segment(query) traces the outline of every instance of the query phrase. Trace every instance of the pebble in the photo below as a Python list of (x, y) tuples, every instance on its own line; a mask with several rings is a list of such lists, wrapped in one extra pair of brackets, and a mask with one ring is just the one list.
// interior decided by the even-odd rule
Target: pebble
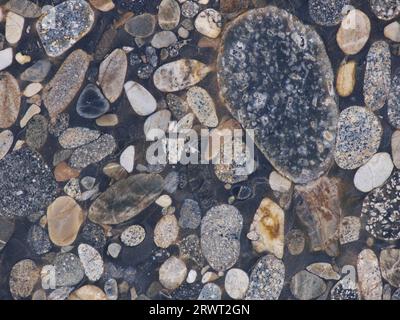
[(328, 280), (339, 280), (341, 275), (334, 270), (332, 265), (328, 263), (321, 262), (319, 263), (314, 263), (308, 266), (307, 266), (306, 270), (314, 274), (323, 279)]
[(103, 169), (103, 173), (107, 176), (113, 179), (118, 180), (125, 178), (129, 175), (128, 174), (124, 168), (118, 163), (108, 163)]
[[(308, 32), (302, 22), (286, 11), (273, 6), (268, 6), (263, 8), (248, 11), (232, 22), (225, 32), (222, 41), (222, 49), (217, 62), (218, 80), (221, 93), (227, 107), (244, 128), (255, 130), (255, 143), (277, 171), (294, 182), (303, 184), (316, 179), (329, 169), (332, 160), (338, 115), (338, 108), (335, 100), (333, 87), (334, 77), (330, 61), (326, 53), (324, 43), (316, 32)], [(304, 61), (308, 71), (318, 76), (321, 85), (315, 86), (310, 80), (304, 79), (302, 67), (293, 73), (293, 69), (289, 67), (293, 58), (298, 56), (296, 64), (302, 65), (305, 55), (314, 56), (318, 54), (318, 59)], [(247, 62), (260, 60), (270, 57), (269, 63), (265, 65)], [(276, 79), (265, 77), (267, 73), (276, 73)], [(309, 90), (292, 90), (292, 88), (308, 86)], [(314, 97), (319, 95), (318, 112), (315, 112), (317, 104)], [(281, 33), (279, 41), (273, 34)], [(296, 135), (292, 129), (295, 125), (297, 129)], [(289, 70), (281, 70), (286, 64)], [(306, 43), (314, 43), (307, 47)], [(283, 56), (282, 50), (286, 52)]]
[(148, 13), (145, 13), (140, 15), (134, 16), (131, 18), (126, 22), (124, 27), (126, 32), (127, 32), (134, 37), (146, 38), (152, 35), (154, 32), (156, 25), (157, 20), (155, 16)]
[(389, 45), (384, 41), (376, 41), (371, 46), (366, 59), (366, 68), (364, 78), (364, 100), (367, 107), (374, 111), (382, 108), (385, 104), (390, 91), (391, 81), (391, 55)]
[(112, 135), (107, 134), (102, 135), (96, 140), (88, 144), (82, 146), (74, 150), (71, 156), (70, 160), (70, 164), (72, 168), (78, 169), (82, 169), (86, 167), (91, 164), (96, 163), (102, 160), (113, 153), (116, 148), (116, 144), (115, 140)]
[(42, 96), (43, 102), (49, 113), (51, 119), (54, 121), (58, 114), (65, 110), (73, 100), (80, 89), (85, 77), (89, 64), (91, 58), (88, 54), (80, 49), (77, 49), (70, 54), (65, 60), (52, 79), (44, 88)]
[(396, 42), (400, 42), (400, 23), (396, 21), (394, 21), (386, 26), (384, 29), (384, 36), (390, 40)]
[(387, 241), (397, 240), (400, 239), (400, 218), (397, 213), (399, 205), (400, 193), (397, 186), (400, 182), (400, 171), (394, 171), (389, 179), (382, 186), (375, 189), (367, 195), (364, 199), (361, 212), (366, 231), (376, 238)]
[(291, 189), (292, 185), (291, 181), (287, 179), (275, 171), (272, 171), (269, 176), (269, 182), (270, 186), (273, 191), (281, 192), (282, 193), (287, 192)]
[(104, 291), (106, 295), (108, 300), (117, 300), (118, 298), (118, 285), (116, 280), (112, 278), (106, 281), (104, 285)]
[(390, 176), (394, 166), (389, 153), (384, 152), (376, 154), (365, 164), (358, 169), (354, 177), (354, 184), (357, 189), (361, 191), (366, 193), (372, 190), (377, 187), (381, 186)]
[(187, 99), (187, 103), (193, 112), (196, 116), (200, 123), (208, 127), (216, 127), (218, 124), (218, 118), (216, 113), (215, 104), (213, 100), (209, 94), (206, 90), (202, 88), (197, 86), (193, 86), (188, 90), (186, 95)]
[(48, 74), (50, 70), (52, 65), (51, 64), (48, 60), (44, 59), (40, 60), (39, 60), (32, 65), (23, 72), (20, 77), (22, 81), (36, 82), (40, 82), (44, 81)]
[(191, 284), (195, 282), (197, 277), (197, 273), (196, 270), (192, 269), (188, 272), (188, 274), (186, 280), (187, 283)]
[(180, 16), (181, 12), (179, 4), (174, 0), (162, 0), (159, 6), (158, 15), (158, 22), (162, 30), (171, 30), (175, 29), (178, 25), (180, 20)]
[(21, 38), (23, 32), (25, 19), (21, 16), (11, 11), (7, 13), (5, 25), (5, 37), (9, 44), (14, 45), (18, 43)]
[(131, 173), (132, 172), (134, 168), (135, 152), (135, 147), (133, 146), (129, 146), (121, 153), (120, 158), (120, 163), (123, 168), (129, 173)]
[(302, 253), (304, 249), (305, 245), (305, 236), (303, 232), (301, 230), (297, 229), (293, 229), (287, 233), (286, 238), (287, 247), (291, 255), (298, 255)]
[(206, 271), (202, 277), (201, 281), (203, 284), (215, 281), (219, 278), (218, 274), (217, 274), (214, 272)]
[(42, 90), (43, 86), (39, 83), (32, 83), (25, 87), (23, 94), (25, 97), (32, 97), (37, 94)]
[(48, 137), (48, 122), (46, 118), (42, 115), (38, 114), (38, 115), (33, 116), (27, 125), (26, 132), (26, 142), (28, 146), (35, 150), (41, 149), (45, 144)]
[(94, 248), (87, 244), (80, 244), (78, 247), (78, 251), (79, 257), (84, 269), (86, 275), (90, 281), (96, 281), (100, 279), (104, 271), (104, 267), (102, 258), (98, 251)]
[(178, 222), (174, 214), (167, 214), (160, 219), (157, 223), (154, 230), (154, 242), (158, 247), (166, 249), (177, 241), (178, 236), (179, 232), (179, 227)]
[(380, 265), (380, 269), (382, 273), (382, 277), (387, 281), (394, 287), (399, 288), (400, 286), (400, 264), (399, 266), (400, 258), (400, 249), (392, 248), (386, 248), (381, 251), (379, 259)]
[(99, 287), (92, 285), (86, 285), (82, 287), (81, 287), (73, 292), (69, 295), (68, 300), (107, 300), (107, 297), (105, 293)]
[(9, 130), (5, 130), (1, 132), (0, 133), (0, 160), (4, 158), (10, 150), (13, 143), (14, 138), (13, 133)]
[(109, 111), (110, 107), (109, 102), (107, 101), (98, 87), (92, 84), (88, 84), (83, 90), (80, 95), (77, 102), (76, 106), (76, 110), (79, 115), (84, 118), (89, 119), (94, 119), (99, 117)]
[(141, 226), (139, 225), (133, 225), (125, 229), (121, 235), (121, 241), (127, 246), (132, 247), (137, 246), (145, 240), (146, 233), (145, 229)]
[(378, 118), (373, 112), (363, 107), (357, 106), (353, 106), (342, 111), (339, 118), (335, 154), (335, 160), (339, 167), (346, 169), (355, 169), (366, 163), (377, 151), (381, 142), (382, 132), (382, 127)]
[(0, 216), (0, 252), (2, 251), (13, 234), (14, 232), (15, 227), (15, 223), (13, 219), (11, 219), (4, 217)]
[(201, 225), (201, 247), (203, 255), (214, 270), (219, 271), (225, 271), (234, 265), (239, 258), (240, 250), (240, 236), (243, 224), (243, 219), (238, 209), (231, 205), (224, 204), (210, 208), (202, 220)]
[(107, 251), (107, 253), (112, 257), (116, 259), (119, 255), (122, 249), (121, 245), (117, 243), (112, 243), (108, 246)]
[(221, 33), (222, 21), (222, 17), (220, 13), (213, 9), (209, 8), (204, 10), (198, 14), (195, 20), (194, 25), (197, 31), (203, 35), (213, 39), (218, 37)]
[(35, 3), (31, 1), (27, 0), (10, 0), (5, 4), (5, 8), (26, 18), (38, 18), (41, 14), (41, 8)]
[(186, 100), (182, 99), (180, 96), (170, 93), (166, 95), (166, 102), (170, 111), (171, 111), (174, 117), (179, 120), (183, 118), (188, 112), (189, 111), (189, 107), (187, 104)]
[(379, 19), (386, 20), (390, 20), (394, 18), (400, 14), (400, 3), (396, 0), (395, 1), (391, 0), (369, 0), (371, 8), (374, 13)]
[(350, 96), (353, 92), (356, 84), (356, 73), (357, 65), (356, 61), (352, 60), (350, 61), (343, 61), (340, 66), (337, 74), (336, 83), (336, 89), (340, 97), (346, 97)]
[(394, 131), (391, 138), (391, 148), (394, 166), (399, 169), (400, 167), (400, 131)]
[(53, 263), (55, 268), (56, 284), (59, 287), (70, 286), (74, 286), (78, 284), (83, 278), (85, 274), (82, 264), (78, 257), (72, 253), (66, 252), (68, 253), (61, 253), (57, 254), (56, 258), (55, 258)]
[(340, 48), (345, 54), (350, 55), (354, 55), (360, 52), (368, 41), (371, 31), (371, 25), (370, 21), (368, 17), (365, 13), (360, 10), (356, 9), (351, 9), (343, 19), (340, 27), (337, 33), (336, 37), (337, 43)]
[(68, 113), (59, 113), (52, 122), (50, 122), (48, 126), (48, 130), (50, 134), (56, 137), (60, 136), (62, 132), (66, 130), (69, 127), (69, 123), (70, 117)]
[(368, 300), (382, 300), (382, 282), (378, 259), (373, 251), (369, 249), (365, 249), (358, 254), (357, 264), (358, 282), (360, 289), (361, 294), (363, 299)]
[(315, 275), (309, 272), (303, 270), (299, 272), (292, 277), (290, 285), (290, 289), (292, 293), (297, 299), (302, 300), (311, 300), (316, 298), (320, 296), (324, 293), (327, 288), (326, 284), (322, 279)]
[(340, 23), (343, 17), (343, 12), (344, 8), (350, 4), (350, 0), (310, 0), (308, 4), (308, 8), (310, 16), (314, 22), (320, 25), (325, 26), (334, 26)]
[(102, 226), (89, 222), (91, 221), (86, 221), (84, 226), (80, 234), (84, 242), (92, 246), (97, 249), (97, 250), (102, 251), (102, 250), (106, 244), (107, 239), (104, 230)]
[(90, 4), (97, 9), (103, 12), (107, 12), (113, 10), (115, 7), (115, 5), (113, 1), (111, 0), (89, 0)]
[(157, 174), (138, 174), (118, 181), (110, 187), (95, 200), (89, 209), (89, 219), (98, 224), (118, 224), (126, 221), (137, 215), (155, 201), (162, 191), (163, 187), (163, 178)]
[(340, 231), (340, 244), (342, 245), (353, 242), (359, 240), (360, 233), (361, 227), (361, 222), (359, 217), (353, 216), (347, 216), (342, 219), (340, 226), (339, 233)]
[[(112, 53), (105, 58), (100, 65), (98, 79), (98, 84), (102, 90), (103, 93), (110, 103), (114, 103), (120, 96), (122, 92), (127, 71), (128, 63), (127, 58), (125, 52), (121, 49), (115, 49)], [(103, 115), (106, 111), (102, 113)]]
[(172, 256), (165, 261), (161, 266), (159, 270), (159, 280), (162, 285), (166, 288), (172, 290), (176, 289), (183, 283), (186, 278), (187, 274), (187, 268), (184, 262), (178, 258), (174, 256)]
[(12, 217), (15, 216), (28, 216), (44, 210), (53, 200), (57, 192), (57, 185), (49, 168), (38, 153), (28, 148), (22, 148), (5, 156), (0, 162), (0, 172), (2, 172), (2, 182), (0, 185), (0, 216)]
[(161, 31), (156, 33), (153, 37), (151, 41), (151, 45), (156, 49), (167, 48), (177, 42), (177, 38), (175, 34), (171, 31)]
[(261, 202), (254, 216), (249, 232), (255, 234), (255, 240), (251, 241), (254, 250), (258, 253), (269, 252), (275, 255), (277, 258), (282, 259), (284, 250), (284, 211), (274, 202), (268, 198), (264, 198)]
[(395, 70), (393, 77), (391, 81), (391, 88), (389, 93), (388, 102), (388, 109), (387, 111), (389, 123), (394, 127), (396, 128), (400, 128), (400, 100), (396, 93), (400, 88), (400, 68), (399, 68)]
[(156, 204), (163, 208), (169, 208), (172, 204), (172, 200), (170, 196), (168, 195), (161, 195), (155, 202)]
[(66, 149), (73, 149), (89, 143), (99, 138), (101, 132), (83, 127), (75, 127), (73, 128), (69, 128), (62, 133), (58, 138), (58, 140), (61, 146)]
[(73, 290), (73, 287), (61, 287), (63, 288), (58, 288), (52, 291), (48, 296), (48, 300), (62, 301), (67, 299), (69, 295)]
[(86, 1), (82, 0), (67, 0), (43, 12), (36, 24), (36, 28), (40, 39), (48, 56), (52, 57), (56, 57), (61, 55), (69, 49), (89, 32), (94, 24), (95, 16), (94, 12)]
[(103, 127), (111, 127), (115, 126), (119, 124), (119, 120), (117, 115), (115, 114), (106, 114), (96, 119), (96, 125)]
[(201, 210), (199, 205), (197, 201), (190, 199), (185, 199), (182, 204), (180, 211), (179, 225), (183, 228), (190, 229), (196, 229), (200, 226), (201, 220)]
[(176, 61), (168, 63), (163, 65), (157, 69), (153, 76), (153, 82), (157, 89), (163, 92), (175, 92), (180, 91), (187, 88), (195, 85), (205, 78), (207, 74), (211, 71), (211, 67), (210, 67), (199, 61), (191, 59), (181, 59)]
[(10, 275), (9, 282), (10, 291), (14, 299), (26, 298), (30, 296), (33, 290), (35, 285), (39, 278), (39, 270), (35, 262), (29, 259), (25, 259), (18, 262), (12, 267)]
[(0, 70), (4, 70), (5, 69), (11, 65), (13, 61), (13, 49), (11, 48), (7, 48), (3, 50), (0, 50)]
[(40, 107), (35, 104), (32, 104), (26, 112), (24, 116), (21, 118), (20, 123), (20, 127), (23, 128), (25, 127), (28, 122), (32, 119), (32, 117), (40, 113), (41, 111)]
[(138, 83), (133, 81), (127, 81), (124, 86), (125, 92), (127, 96), (131, 106), (136, 113), (141, 116), (145, 116), (149, 115), (155, 111), (157, 107), (157, 102), (153, 96), (148, 90)]
[(348, 274), (343, 278), (337, 282), (331, 290), (331, 300), (360, 300), (360, 294), (358, 286), (355, 282), (356, 272), (354, 267), (350, 265), (347, 265), (342, 268), (342, 274)]
[(272, 255), (267, 255), (260, 258), (256, 263), (251, 272), (249, 282), (249, 287), (246, 293), (245, 300), (277, 300), (281, 293), (283, 287), (285, 275), (285, 267), (282, 261), (278, 259)]
[(157, 138), (157, 134), (155, 134), (155, 130), (158, 134), (159, 130), (165, 132), (168, 130), (171, 119), (171, 112), (168, 110), (161, 110), (154, 113), (148, 117), (144, 123), (144, 127), (143, 125), (145, 135), (147, 141), (153, 141)]
[(234, 268), (229, 270), (226, 274), (225, 279), (224, 286), (227, 293), (231, 298), (236, 300), (240, 300), (244, 298), (248, 288), (249, 284), (249, 278), (246, 272), (240, 269)]
[[(0, 114), (2, 115), (0, 118), (0, 128), (8, 128), (14, 124), (18, 116), (20, 109), (21, 95), (18, 83), (12, 75), (7, 72), (0, 72), (0, 101), (4, 102), (0, 106)], [(0, 61), (2, 61), (1, 52), (0, 53)]]
[(47, 209), (48, 230), (51, 241), (58, 246), (66, 246), (72, 244), (75, 240), (78, 234), (80, 228), (84, 220), (84, 212), (76, 201), (70, 197), (66, 196), (61, 196), (56, 199)]
[(213, 283), (208, 283), (206, 284), (205, 284), (203, 288), (202, 288), (198, 298), (198, 300), (221, 300), (222, 293), (220, 287), (217, 285)]
[(182, 12), (182, 16), (186, 17), (187, 18), (194, 18), (198, 13), (200, 8), (198, 4), (193, 1), (185, 1), (182, 5), (182, 9), (181, 7)]
[(24, 55), (20, 52), (18, 52), (15, 56), (15, 60), (21, 65), (27, 64), (27, 63), (31, 62), (31, 57), (28, 55)]
[(51, 250), (52, 246), (49, 237), (47, 233), (43, 228), (38, 225), (34, 225), (29, 229), (27, 237), (27, 242), (32, 250), (36, 255), (42, 255), (47, 253)]

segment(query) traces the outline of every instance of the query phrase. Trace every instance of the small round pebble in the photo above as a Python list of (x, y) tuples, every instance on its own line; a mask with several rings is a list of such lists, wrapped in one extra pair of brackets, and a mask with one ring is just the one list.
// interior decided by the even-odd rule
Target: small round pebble
[(144, 241), (146, 234), (145, 230), (142, 226), (138, 225), (133, 225), (125, 229), (121, 235), (121, 242), (130, 247), (133, 247), (138, 245)]

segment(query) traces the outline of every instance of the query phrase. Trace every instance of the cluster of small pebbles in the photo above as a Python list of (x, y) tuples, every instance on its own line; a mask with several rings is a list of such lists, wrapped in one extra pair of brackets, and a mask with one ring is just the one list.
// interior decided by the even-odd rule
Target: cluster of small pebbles
[[(400, 300), (400, 288), (400, 138), (400, 2), (391, 0), (314, 0), (280, 1), (237, 0), (74, 0), (56, 1), (6, 0), (0, 6), (0, 196), (0, 299), (33, 300), (122, 300), (165, 299), (204, 300), (268, 300), (287, 299), (310, 300)], [(168, 149), (158, 136), (172, 131), (193, 129), (197, 134), (207, 129), (214, 139), (224, 129), (254, 132), (254, 168), (242, 174), (240, 160), (230, 164), (182, 162), (188, 152), (196, 153), (201, 145)], [(168, 163), (148, 160), (151, 147), (168, 154)], [(223, 153), (225, 147), (238, 141), (224, 141), (220, 148), (205, 155), (208, 161)], [(248, 145), (239, 150), (243, 159), (247, 157)]]

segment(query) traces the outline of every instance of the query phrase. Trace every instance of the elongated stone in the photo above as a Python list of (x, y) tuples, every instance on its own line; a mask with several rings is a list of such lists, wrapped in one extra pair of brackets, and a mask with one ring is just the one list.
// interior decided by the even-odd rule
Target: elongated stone
[(181, 11), (178, 3), (174, 0), (162, 0), (159, 6), (158, 17), (158, 22), (160, 26), (163, 30), (171, 30), (178, 26), (180, 18)]
[(132, 107), (135, 112), (140, 115), (143, 116), (149, 115), (155, 111), (157, 107), (157, 102), (153, 96), (148, 90), (138, 83), (133, 81), (128, 81), (124, 86), (125, 92)]
[(17, 118), (19, 113), (21, 100), (21, 95), (18, 83), (12, 75), (7, 72), (0, 72), (0, 128), (7, 128), (13, 125)]
[(378, 259), (375, 254), (371, 249), (365, 249), (358, 254), (357, 265), (358, 280), (361, 294), (363, 299), (368, 300), (382, 300), (382, 282)]
[(194, 86), (189, 89), (187, 93), (187, 102), (189, 106), (200, 122), (204, 125), (210, 127), (216, 127), (218, 124), (218, 118), (216, 113), (215, 104), (213, 100), (209, 94), (206, 90), (198, 86)]
[(316, 32), (286, 11), (272, 6), (249, 11), (232, 22), (225, 31), (217, 63), (219, 84), (222, 96), (227, 107), (244, 128), (254, 130), (256, 144), (271, 163), (282, 175), (297, 183), (306, 183), (317, 178), (327, 171), (333, 161), (332, 152), (334, 145), (338, 115), (338, 109), (333, 88), (334, 77), (329, 59), (326, 53), (324, 43)]
[(41, 14), (41, 9), (38, 5), (31, 1), (27, 0), (11, 0), (6, 3), (5, 8), (26, 18), (36, 18), (40, 16)]

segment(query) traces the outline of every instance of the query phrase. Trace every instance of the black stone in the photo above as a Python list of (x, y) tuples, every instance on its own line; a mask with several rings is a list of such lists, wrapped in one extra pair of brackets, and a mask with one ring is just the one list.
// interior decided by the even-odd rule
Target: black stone
[(84, 89), (78, 99), (76, 107), (77, 112), (81, 117), (89, 119), (94, 119), (104, 114), (108, 111), (110, 107), (109, 103), (103, 95), (99, 88), (92, 84), (88, 84)]

